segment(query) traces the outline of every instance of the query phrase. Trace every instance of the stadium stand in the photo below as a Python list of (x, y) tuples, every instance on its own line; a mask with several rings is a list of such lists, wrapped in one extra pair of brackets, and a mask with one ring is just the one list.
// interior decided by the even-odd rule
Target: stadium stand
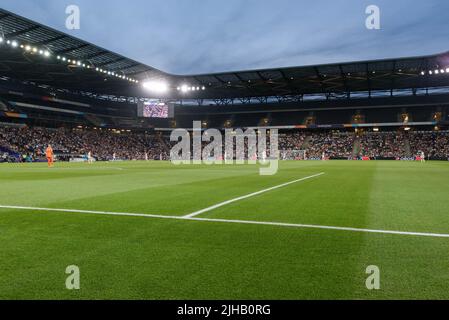
[(370, 132), (361, 136), (360, 141), (360, 149), (357, 155), (364, 157), (369, 157), (373, 159), (393, 159), (406, 157), (407, 156), (412, 156), (406, 152), (406, 140), (403, 132)]
[[(119, 160), (169, 160), (170, 148), (175, 142), (170, 142), (169, 137), (158, 133), (143, 133), (124, 130), (80, 129), (29, 127), (10, 127), (0, 126), (0, 155), (3, 161), (38, 161), (44, 159), (44, 151), (48, 144), (52, 145), (59, 160), (69, 160), (76, 157), (82, 157), (90, 151), (97, 160), (104, 161), (112, 160), (114, 154)], [(359, 159), (366, 157), (373, 159), (411, 159), (422, 151), (431, 159), (440, 160), (449, 160), (449, 131), (438, 131), (430, 132), (426, 131), (408, 132), (401, 131), (387, 132), (363, 132), (358, 134), (350, 131), (292, 131), (282, 132), (279, 136), (279, 148), (282, 153), (301, 150), (305, 151), (307, 159), (321, 160), (323, 153), (329, 159)], [(246, 158), (250, 157), (247, 153), (247, 143), (245, 143)], [(294, 160), (295, 157), (286, 159)]]
[(168, 160), (168, 155), (167, 148), (157, 135), (138, 134), (134, 133), (118, 131), (86, 130), (75, 129), (71, 130), (63, 128), (57, 129), (42, 128), (38, 127), (34, 128), (30, 128), (0, 127), (0, 145), (5, 152), (16, 155), (21, 155), (20, 160), (29, 157), (36, 161), (44, 159), (44, 152), (48, 144), (51, 144), (56, 156), (62, 160), (68, 160), (71, 158), (85, 156), (90, 150), (96, 159), (105, 161), (112, 160), (114, 152), (117, 159), (124, 160), (142, 160), (146, 159), (145, 152), (150, 160)]

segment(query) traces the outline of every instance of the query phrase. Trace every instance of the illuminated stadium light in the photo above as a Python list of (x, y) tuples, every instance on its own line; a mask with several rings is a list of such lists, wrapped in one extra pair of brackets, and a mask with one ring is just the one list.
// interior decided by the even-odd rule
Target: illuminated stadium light
[(429, 74), (432, 75), (434, 73), (431, 71), (429, 71)]
[[(136, 79), (131, 78), (124, 75), (120, 75), (116, 72), (105, 70), (102, 69), (93, 65), (86, 64), (86, 63), (80, 60), (80, 61), (73, 59), (69, 59), (63, 56), (59, 55), (55, 57), (58, 60), (81, 67), (89, 69), (95, 69), (95, 71), (102, 73), (121, 79), (126, 80), (132, 83), (138, 83), (140, 82)], [(15, 40), (8, 40), (0, 36), (0, 44), (4, 42), (14, 48), (19, 47), (23, 49), (24, 51), (38, 54), (47, 58), (52, 56), (51, 52), (45, 48), (34, 47), (28, 44), (21, 44)]]
[(435, 70), (434, 72), (435, 74), (439, 74), (439, 70)]
[(142, 85), (146, 90), (154, 92), (163, 93), (167, 92), (169, 89), (169, 87), (167, 83), (162, 81), (147, 81), (142, 84)]

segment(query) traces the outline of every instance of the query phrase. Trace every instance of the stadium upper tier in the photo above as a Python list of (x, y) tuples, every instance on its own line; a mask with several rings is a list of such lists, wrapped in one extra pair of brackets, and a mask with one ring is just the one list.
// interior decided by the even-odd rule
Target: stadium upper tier
[(107, 95), (127, 97), (147, 97), (180, 100), (199, 99), (231, 99), (240, 98), (242, 102), (254, 99), (263, 100), (273, 96), (286, 101), (299, 101), (304, 94), (321, 94), (327, 97), (350, 97), (353, 93), (364, 92), (370, 97), (372, 92), (408, 89), (414, 90), (423, 89), (447, 88), (449, 76), (449, 52), (430, 56), (404, 58), (299, 67), (230, 72), (196, 75), (177, 75), (169, 74), (51, 28), (4, 10), (0, 8), (0, 76), (68, 90), (75, 92), (89, 92), (95, 95)]

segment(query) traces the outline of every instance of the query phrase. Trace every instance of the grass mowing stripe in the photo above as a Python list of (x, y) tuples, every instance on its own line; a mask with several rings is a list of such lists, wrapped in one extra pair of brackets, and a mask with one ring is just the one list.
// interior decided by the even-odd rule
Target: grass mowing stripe
[(229, 200), (220, 203), (192, 213), (184, 216), (184, 218), (191, 218), (199, 215), (203, 213), (208, 212), (223, 206), (242, 200), (255, 196), (274, 190), (290, 185), (296, 183), (307, 180), (324, 175), (326, 173), (322, 172), (317, 174), (295, 180), (285, 183), (272, 187), (262, 190), (246, 195)]
[(96, 211), (69, 209), (46, 208), (13, 206), (8, 206), (0, 205), (0, 209), (26, 210), (31, 211), (62, 212), (91, 214), (102, 215), (125, 216), (164, 219), (191, 221), (223, 223), (246, 224), (284, 227), (299, 228), (306, 228), (321, 229), (343, 231), (361, 232), (398, 235), (419, 236), (426, 237), (449, 238), (449, 234), (414, 232), (370, 229), (346, 227), (331, 226), (287, 223), (256, 221), (236, 220), (224, 219), (202, 218), (158, 215), (138, 213), (124, 213), (116, 212)]

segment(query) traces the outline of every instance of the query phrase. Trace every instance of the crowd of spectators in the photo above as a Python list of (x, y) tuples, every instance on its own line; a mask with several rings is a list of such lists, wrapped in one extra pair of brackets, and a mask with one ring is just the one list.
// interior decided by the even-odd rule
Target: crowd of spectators
[(63, 128), (57, 129), (20, 127), (0, 127), (0, 146), (8, 150), (13, 153), (20, 155), (20, 159), (40, 159), (44, 157), (46, 146), (51, 145), (56, 156), (60, 158), (81, 157), (90, 152), (95, 159), (100, 160), (112, 160), (113, 158), (120, 160), (169, 159), (168, 149), (163, 140), (153, 135), (120, 131), (68, 129)]
[(296, 132), (292, 133), (284, 133), (279, 135), (279, 148), (284, 151), (289, 151), (302, 150), (303, 148), (304, 143), (307, 136), (306, 133), (302, 132)]
[(432, 132), (422, 132), (418, 131), (416, 132), (410, 132), (408, 138), (410, 144), (410, 148), (413, 155), (419, 155), (419, 153), (424, 152), (426, 158), (445, 159), (449, 159), (449, 132), (440, 132), (436, 131)]
[(368, 132), (363, 134), (360, 138), (360, 143), (359, 156), (365, 157), (369, 157), (374, 159), (379, 158), (402, 158), (407, 156), (406, 144), (405, 140), (406, 140), (404, 133), (400, 132)]
[(312, 134), (308, 147), (306, 150), (307, 154), (307, 158), (312, 159), (321, 159), (323, 155), (327, 158), (349, 159), (353, 157), (355, 137), (354, 133), (338, 132), (323, 132)]
[[(0, 127), (0, 161), (10, 160), (13, 155), (21, 161), (32, 161), (44, 159), (46, 146), (51, 145), (58, 159), (63, 160), (85, 156), (89, 151), (96, 160), (168, 160), (170, 156), (170, 148), (177, 142), (170, 142), (168, 137), (125, 131), (73, 129), (62, 128), (58, 129), (21, 127)], [(354, 133), (330, 131), (322, 132), (296, 132), (285, 132), (279, 135), (279, 148), (282, 159), (301, 159), (305, 157), (309, 159), (321, 159), (323, 155), (327, 158), (350, 159), (355, 157), (384, 158), (396, 158), (413, 157), (423, 151), (429, 158), (444, 159), (449, 159), (449, 132), (370, 132), (366, 132), (359, 136)], [(256, 154), (249, 154), (246, 138), (244, 150), (246, 159), (252, 159)], [(267, 136), (267, 150), (266, 157), (270, 157), (270, 140)], [(223, 145), (222, 156), (226, 156)], [(358, 140), (360, 148), (356, 148)], [(202, 148), (208, 144), (203, 142)], [(234, 153), (236, 148), (234, 140)]]

